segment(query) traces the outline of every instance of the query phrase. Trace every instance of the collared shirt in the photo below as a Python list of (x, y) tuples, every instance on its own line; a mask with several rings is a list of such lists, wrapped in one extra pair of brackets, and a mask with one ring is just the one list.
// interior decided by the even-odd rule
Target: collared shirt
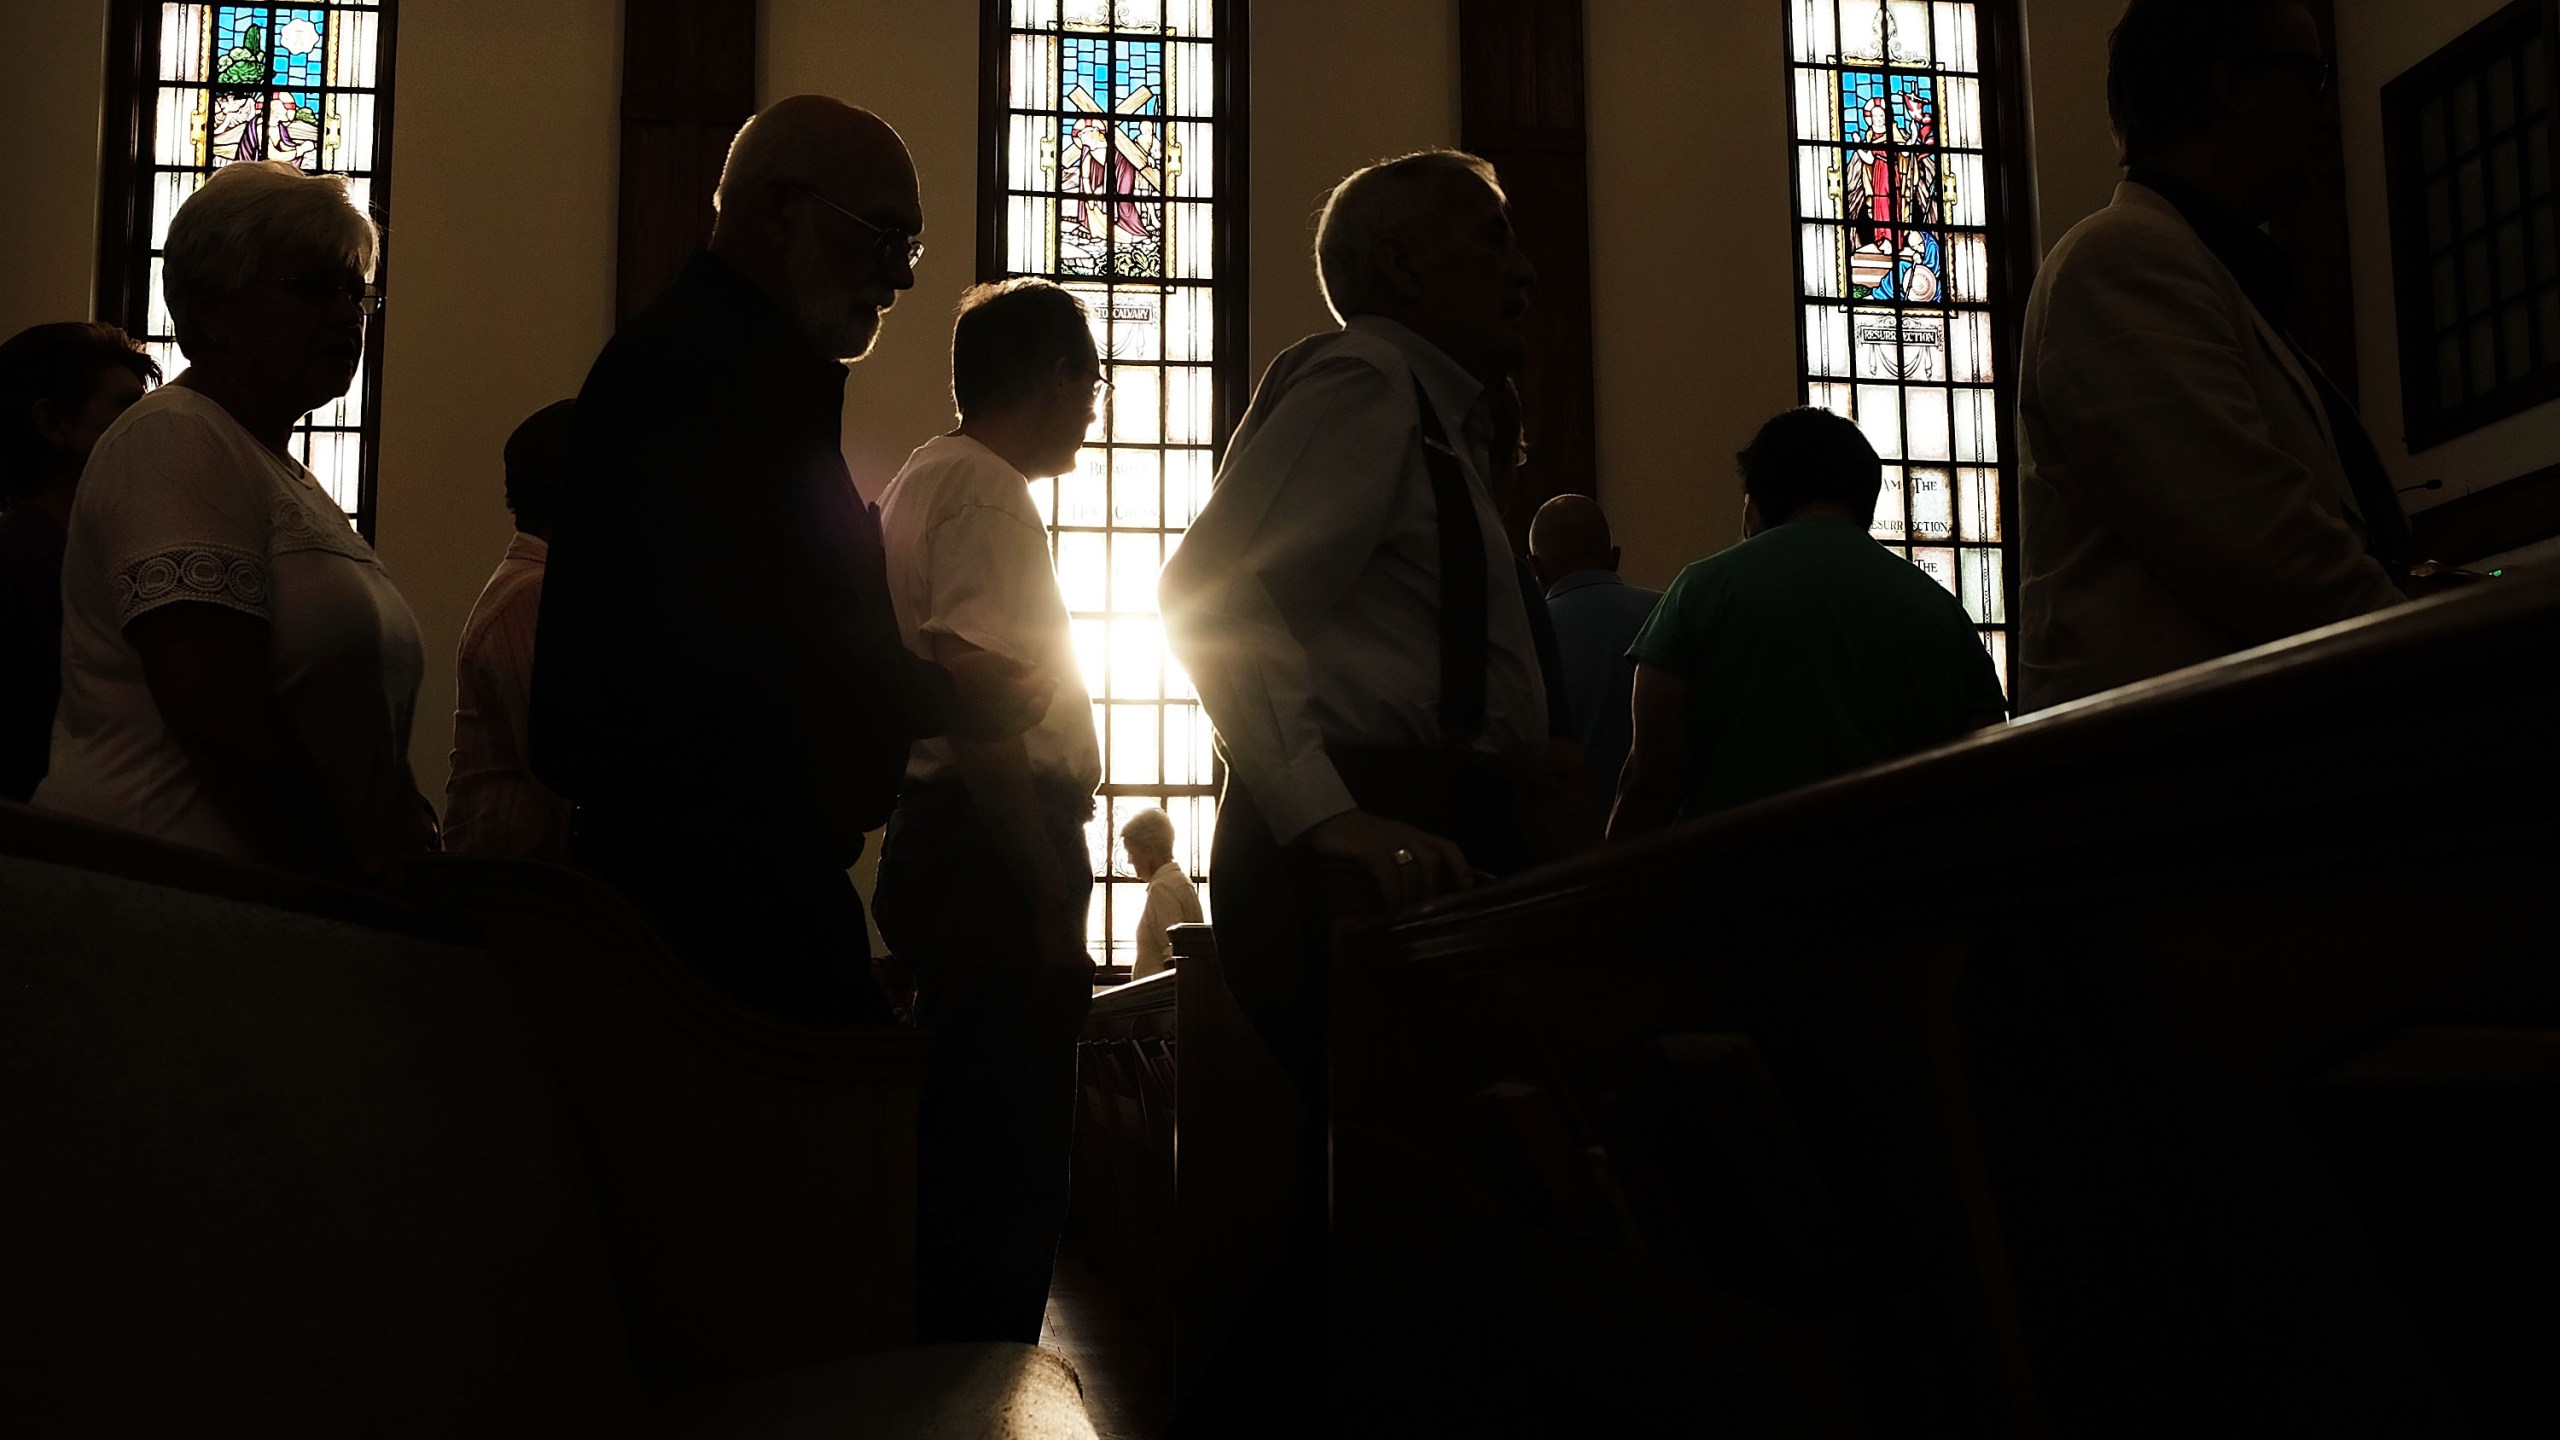
[(540, 537), (518, 532), (475, 603), (462, 633), (456, 660), (457, 696), (443, 838), (447, 852), (567, 861), (571, 807), (533, 776), (527, 758), (527, 703), (548, 547)]
[[(1024, 735), (1026, 757), (1035, 778), (1090, 796), (1101, 781), (1101, 765), (1089, 694), (1081, 678), (1069, 617), (1052, 566), (1047, 532), (1021, 473), (973, 437), (947, 433), (916, 449), (882, 495), (880, 518), (890, 587), (905, 645), (919, 657), (932, 658), (932, 637), (943, 636), (1038, 666), (1054, 678), (1059, 687), (1043, 720)], [(905, 772), (910, 783), (951, 778), (957, 766), (947, 740), (917, 741)]]
[(1483, 386), (1438, 348), (1395, 322), (1360, 315), (1343, 330), (1302, 340), (1273, 362), (1231, 442), (1211, 497), (1165, 568), (1160, 589), (1168, 636), (1211, 718), (1232, 774), (1252, 792), (1282, 844), (1356, 803), (1325, 751), (1325, 745), (1439, 747), (1439, 533), (1414, 394), (1416, 377), (1461, 454), (1487, 557), (1489, 643), (1485, 724), (1473, 747), (1494, 757), (1529, 757), (1545, 745), (1547, 703), (1517, 569), (1486, 483), (1489, 412)]
[(578, 400), (574, 450), (544, 586), (531, 694), (530, 752), (537, 775), (580, 807), (592, 829), (785, 863), (849, 865), (890, 811), (911, 742), (945, 730), (954, 693), (947, 671), (911, 656), (900, 641), (875, 516), (856, 492), (839, 451), (844, 366), (818, 349), (732, 265), (706, 252), (604, 349)]
[(2174, 176), (2140, 166), (2130, 168), (2126, 177), (2166, 198), (2240, 284), (2244, 296), (2280, 335), (2317, 391), (2340, 459), (2365, 524), (2368, 551), (2396, 575), (2416, 559), (2413, 537), (2395, 485), (2354, 404), (2321, 369), (2295, 336), (2298, 268), (2290, 255), (2262, 229), (2205, 191)]
[(1633, 663), (1626, 652), (1661, 597), (1661, 592), (1628, 584), (1612, 570), (1587, 570), (1566, 575), (1549, 588), (1545, 600), (1554, 625), (1572, 734), (1582, 748), (1603, 815), (1614, 799), (1619, 776), (1630, 747)]
[(1195, 886), (1176, 861), (1168, 861), (1148, 879), (1146, 901), (1140, 914), (1135, 933), (1132, 979), (1139, 979), (1163, 970), (1171, 960), (1171, 948), (1167, 930), (1173, 924), (1202, 922), (1204, 915)]

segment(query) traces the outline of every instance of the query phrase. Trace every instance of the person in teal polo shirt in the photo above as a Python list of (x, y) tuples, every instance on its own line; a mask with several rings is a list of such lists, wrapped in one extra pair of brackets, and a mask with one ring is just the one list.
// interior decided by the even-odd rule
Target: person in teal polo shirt
[(1612, 841), (1778, 794), (1942, 744), (2006, 719), (2006, 701), (1975, 623), (1952, 594), (1869, 534), (1883, 479), (1880, 458), (1854, 423), (1824, 410), (1800, 407), (1770, 420), (1737, 458), (1745, 494), (1744, 541), (1683, 570), (1634, 641), (1633, 742), (1608, 829)]

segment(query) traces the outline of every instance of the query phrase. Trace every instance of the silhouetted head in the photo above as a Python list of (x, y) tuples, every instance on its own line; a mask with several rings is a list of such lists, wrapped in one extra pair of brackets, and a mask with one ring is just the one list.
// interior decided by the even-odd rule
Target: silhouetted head
[(1816, 513), (1870, 525), (1882, 490), (1882, 464), (1871, 443), (1854, 423), (1827, 410), (1802, 406), (1767, 421), (1736, 459), (1746, 498), (1746, 535)]
[(179, 208), (169, 224), (164, 261), (164, 291), (178, 344), (194, 366), (219, 375), (228, 391), (268, 411), (299, 416), (345, 394), (357, 373), (364, 349), (368, 282), (373, 272), (380, 240), (375, 224), (355, 205), (343, 176), (307, 174), (283, 161), (243, 161), (219, 168)]
[(1569, 575), (1587, 571), (1617, 571), (1621, 552), (1613, 543), (1607, 518), (1593, 497), (1570, 493), (1547, 500), (1534, 515), (1528, 535), (1531, 565), (1541, 586), (1550, 587)]
[(1440, 150), (1419, 153), (1369, 166), (1343, 179), (1328, 196), (1319, 218), (1315, 252), (1321, 287), (1336, 318), (1346, 324), (1356, 315), (1373, 314), (1405, 324), (1488, 385), (1517, 372), (1528, 354), (1524, 319), (1536, 271), (1518, 245), (1497, 173), (1488, 162), (1463, 152)]
[(829, 97), (802, 94), (779, 101), (749, 120), (732, 142), (713, 200), (717, 216), (711, 249), (743, 271), (823, 353), (851, 362), (867, 354), (897, 293), (912, 287), (924, 223), (914, 163), (898, 134), (877, 116)]
[(2256, 222), (2294, 204), (2308, 184), (2314, 142), (2326, 121), (2322, 93), (2333, 75), (2316, 24), (2300, 0), (2131, 0), (2110, 37), (2107, 99), (2124, 164), (2163, 167), (2212, 190)]
[(1175, 828), (1171, 818), (1163, 809), (1150, 807), (1134, 814), (1121, 828), (1121, 837), (1134, 874), (1142, 878), (1150, 877), (1172, 859), (1175, 845)]
[(962, 295), (953, 333), (951, 363), (954, 402), (964, 423), (998, 420), (1018, 429), (1028, 440), (1026, 475), (1035, 478), (1065, 473), (1075, 467), (1077, 453), (1094, 424), (1103, 376), (1087, 310), (1082, 301), (1061, 286), (1038, 278), (1022, 278), (972, 287)]
[(519, 531), (548, 540), (557, 517), (574, 449), (575, 399), (563, 399), (536, 411), (514, 429), (504, 447), (505, 499)]
[(55, 486), (67, 493), (103, 432), (160, 378), (159, 365), (115, 326), (88, 322), (61, 322), (32, 326), (0, 344), (0, 509), (12, 508)]

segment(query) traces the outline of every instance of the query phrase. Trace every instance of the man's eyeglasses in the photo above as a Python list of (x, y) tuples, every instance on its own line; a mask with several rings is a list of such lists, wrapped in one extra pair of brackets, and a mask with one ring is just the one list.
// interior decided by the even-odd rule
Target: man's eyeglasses
[(301, 301), (316, 307), (334, 299), (344, 298), (354, 304), (362, 314), (370, 316), (378, 312), (386, 299), (383, 292), (360, 280), (349, 280), (336, 275), (315, 272), (291, 276), (269, 277), (268, 281)]
[(902, 258), (907, 268), (914, 270), (924, 252), (923, 241), (903, 232), (876, 224), (840, 205), (810, 187), (798, 186), (803, 192), (823, 205), (868, 230), (876, 237), (872, 246), (874, 257), (883, 263), (890, 263)]
[(2310, 83), (2317, 94), (2326, 95), (2334, 88), (2336, 72), (2335, 61), (2328, 57), (2312, 53), (2293, 51), (2260, 50), (2242, 52), (2231, 57), (2235, 62), (2269, 68), (2286, 69), (2302, 76)]

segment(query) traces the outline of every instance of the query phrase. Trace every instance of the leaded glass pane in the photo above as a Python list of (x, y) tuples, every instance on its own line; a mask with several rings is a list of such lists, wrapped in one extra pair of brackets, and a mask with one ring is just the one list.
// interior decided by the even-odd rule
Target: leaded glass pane
[(2000, 398), (1994, 307), (2005, 302), (1990, 216), (1981, 16), (1973, 4), (1938, 0), (1798, 0), (1787, 7), (1798, 246), (1802, 392), (1806, 403), (1832, 409), (1857, 423), (1886, 464), (1873, 532), (1967, 603), (2006, 681), (2007, 661)]
[(1214, 261), (1224, 178), (1216, 167), (1218, 70), (1234, 53), (1216, 37), (1214, 0), (1010, 0), (1001, 53), (1006, 112), (992, 161), (1007, 198), (995, 209), (995, 254), (1006, 273), (1042, 275), (1064, 282), (1086, 303), (1111, 385), (1076, 473), (1058, 481), (1043, 505), (1105, 756), (1104, 809), (1087, 835), (1098, 881), (1091, 931), (1098, 954), (1121, 957), (1144, 892), (1118, 859), (1117, 826), (1150, 803), (1172, 814), (1185, 867), (1203, 877), (1217, 780), (1209, 727), (1187, 680), (1164, 647), (1154, 591), (1162, 561), (1207, 497), (1221, 418), (1217, 413)]
[[(163, 290), (161, 255), (173, 213), (215, 168), (241, 160), (285, 161), (309, 172), (345, 175), (353, 202), (384, 219), (371, 202), (388, 120), (377, 100), (382, 23), (393, 0), (370, 4), (163, 4), (158, 7), (157, 66), (146, 79), (139, 153), (148, 157), (139, 189), (148, 232), (141, 242), (140, 336), (173, 376), (183, 368)], [(375, 368), (370, 348), (349, 394), (303, 420), (292, 446), (347, 511), (351, 523), (370, 525), (365, 479), (374, 433), (368, 422)]]

